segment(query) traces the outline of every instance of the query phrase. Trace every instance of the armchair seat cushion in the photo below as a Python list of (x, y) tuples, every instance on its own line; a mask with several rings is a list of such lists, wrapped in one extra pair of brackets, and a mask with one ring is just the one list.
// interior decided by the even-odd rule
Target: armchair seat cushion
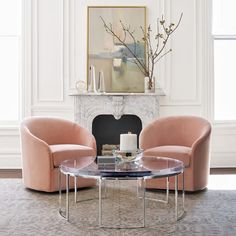
[(191, 148), (190, 147), (174, 145), (167, 145), (163, 146), (159, 146), (151, 148), (145, 150), (144, 155), (145, 156), (157, 156), (168, 157), (172, 158), (177, 159), (183, 162), (185, 167), (189, 167), (190, 165), (191, 152)]
[(97, 155), (96, 154), (93, 148), (81, 145), (73, 144), (57, 144), (55, 145), (51, 145), (49, 146), (52, 153), (53, 164), (55, 168), (57, 167), (65, 160), (78, 157), (93, 156)]

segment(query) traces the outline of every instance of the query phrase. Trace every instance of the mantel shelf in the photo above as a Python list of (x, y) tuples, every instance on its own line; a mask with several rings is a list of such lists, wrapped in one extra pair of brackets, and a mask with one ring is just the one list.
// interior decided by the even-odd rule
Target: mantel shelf
[(97, 93), (93, 92), (95, 93), (83, 92), (85, 93), (81, 92), (76, 92), (69, 95), (70, 96), (82, 96), (80, 95), (87, 96), (165, 96), (165, 93), (163, 91), (159, 91), (155, 93), (105, 93), (107, 92), (101, 93)]

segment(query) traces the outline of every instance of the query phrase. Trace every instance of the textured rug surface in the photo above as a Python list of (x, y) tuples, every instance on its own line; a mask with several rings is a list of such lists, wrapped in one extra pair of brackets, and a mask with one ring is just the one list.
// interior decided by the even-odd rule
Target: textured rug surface
[[(142, 198), (137, 198), (136, 185), (136, 181), (109, 181), (107, 184), (107, 190), (106, 197), (102, 200), (103, 218), (104, 226), (119, 227), (119, 229), (101, 228), (98, 227), (98, 188), (83, 189), (78, 192), (78, 198), (80, 202), (74, 204), (74, 193), (70, 191), (70, 222), (65, 221), (58, 213), (58, 193), (49, 194), (34, 191), (23, 188), (22, 179), (0, 179), (1, 188), (0, 193), (0, 235), (45, 235), (49, 236), (54, 235), (89, 235), (103, 235), (107, 236), (120, 235), (126, 236), (131, 235), (207, 235), (236, 235), (236, 190), (208, 190), (193, 194), (186, 194), (185, 199), (185, 207), (187, 212), (184, 218), (177, 222), (174, 219), (174, 196), (172, 192), (170, 195), (170, 203), (167, 205), (163, 203), (147, 200), (146, 224), (146, 228), (138, 228), (124, 229), (120, 227), (138, 227), (142, 225)], [(147, 196), (153, 198), (164, 199), (165, 195), (164, 192), (152, 192), (148, 191)], [(63, 195), (63, 203), (65, 203), (65, 193)], [(181, 197), (179, 203), (181, 209)]]

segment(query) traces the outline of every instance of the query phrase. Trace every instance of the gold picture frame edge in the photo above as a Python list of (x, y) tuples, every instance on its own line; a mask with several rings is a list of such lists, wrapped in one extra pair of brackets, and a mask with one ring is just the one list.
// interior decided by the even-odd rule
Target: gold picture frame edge
[[(89, 9), (92, 8), (143, 8), (144, 10), (144, 31), (146, 36), (147, 26), (147, 6), (143, 5), (137, 6), (129, 6), (131, 5), (123, 6), (116, 6), (110, 5), (112, 6), (105, 5), (107, 6), (99, 5), (93, 5), (91, 6), (87, 6), (87, 33), (86, 52), (87, 50), (86, 54), (87, 58), (86, 63), (86, 89), (88, 92), (88, 82), (89, 60)], [(145, 53), (144, 51), (145, 57), (145, 62), (146, 60), (146, 44), (145, 47)]]

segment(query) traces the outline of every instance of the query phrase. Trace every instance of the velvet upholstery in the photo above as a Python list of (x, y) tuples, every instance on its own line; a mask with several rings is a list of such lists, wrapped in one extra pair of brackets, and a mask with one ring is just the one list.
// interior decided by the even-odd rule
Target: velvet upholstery
[[(150, 156), (154, 156), (171, 157), (183, 161), (185, 168), (185, 189), (188, 191), (195, 191), (204, 189), (207, 185), (209, 172), (209, 146), (211, 130), (211, 126), (209, 122), (202, 118), (194, 116), (173, 116), (171, 117), (163, 117), (152, 122), (143, 129), (140, 134), (140, 141), (139, 139), (140, 148), (144, 149), (144, 158)], [(149, 188), (166, 189), (166, 180), (164, 179), (147, 180), (147, 187)], [(178, 180), (178, 185), (179, 189), (182, 189), (182, 174)], [(174, 189), (174, 178), (170, 177), (170, 189)]]
[[(27, 188), (48, 192), (53, 192), (58, 190), (58, 167), (63, 160), (79, 157), (83, 158), (83, 161), (91, 161), (91, 158), (84, 158), (82, 157), (93, 156), (95, 159), (96, 153), (96, 142), (94, 136), (86, 129), (73, 122), (57, 118), (39, 117), (31, 117), (22, 121), (20, 129), (21, 139), (22, 162), (23, 182)], [(86, 187), (95, 185), (97, 181), (91, 179), (78, 178), (78, 187)], [(62, 189), (65, 189), (65, 178), (62, 178)], [(71, 178), (70, 187), (74, 188), (73, 178)]]

